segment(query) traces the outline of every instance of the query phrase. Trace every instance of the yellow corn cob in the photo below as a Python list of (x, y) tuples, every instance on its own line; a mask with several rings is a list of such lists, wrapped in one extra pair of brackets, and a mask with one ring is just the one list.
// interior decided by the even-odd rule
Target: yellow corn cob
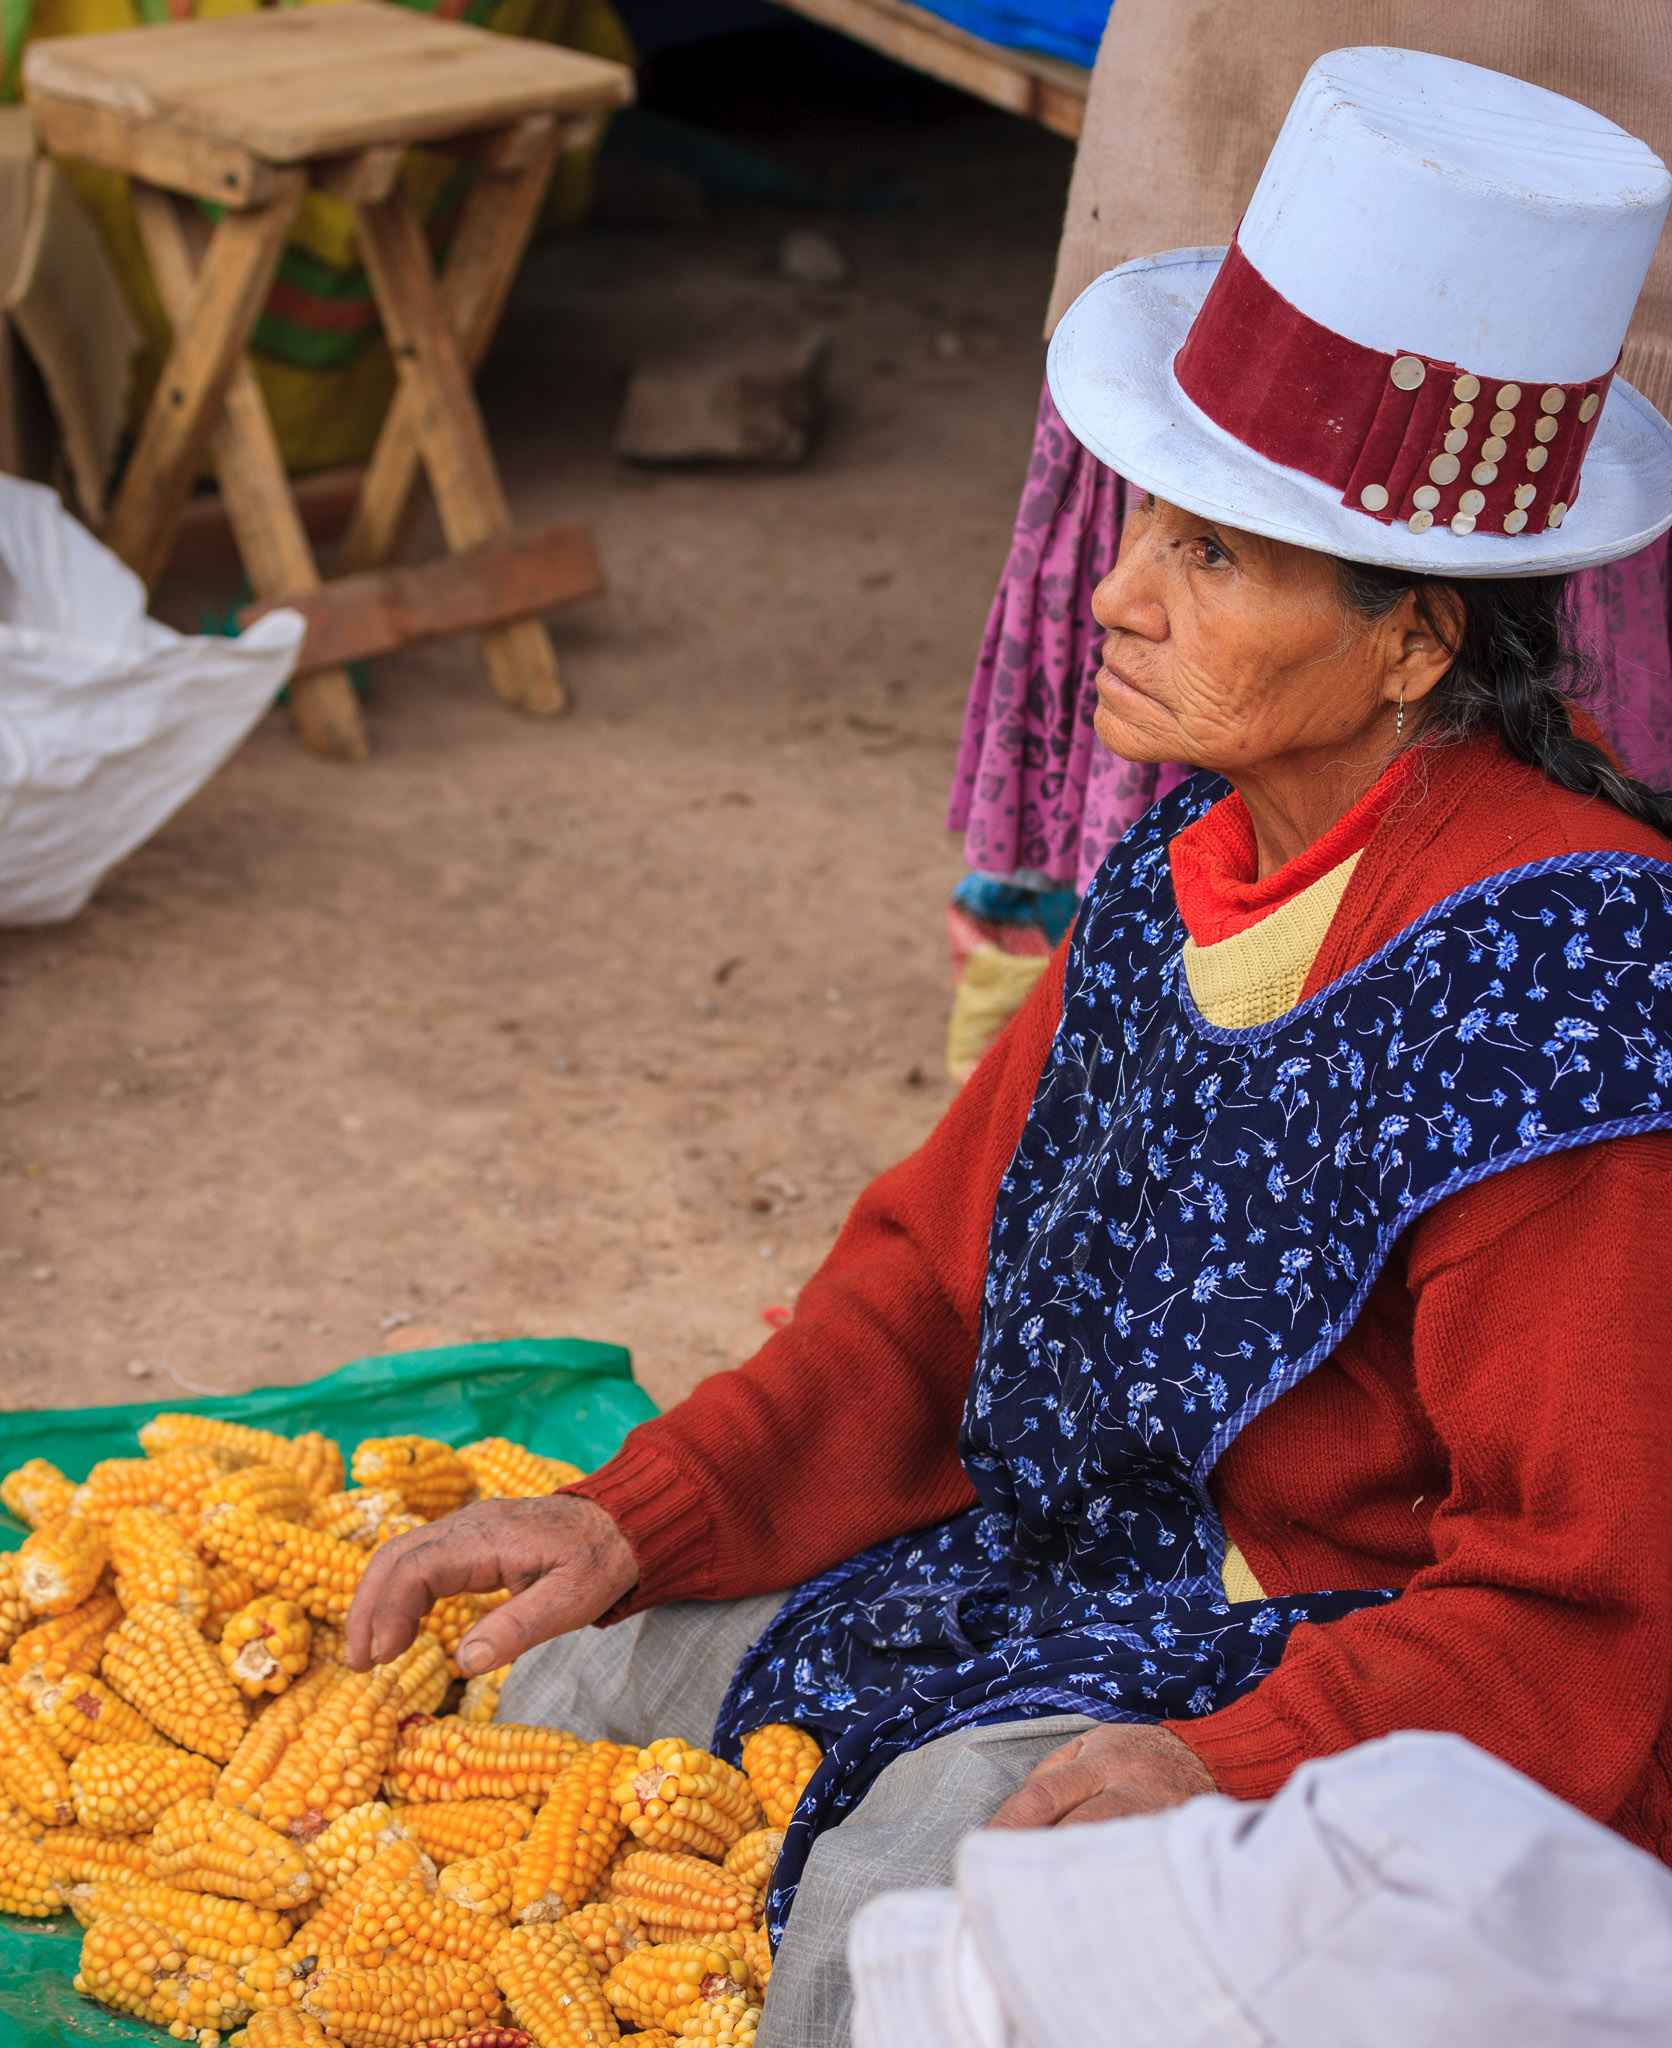
[(629, 1854), (636, 1853), (644, 1846), (629, 1832), (624, 1837), (610, 1861), (601, 1874), (593, 1894), (593, 1901), (608, 1901), (614, 1898), (613, 1885), (614, 1874)]
[(733, 1992), (703, 2002), (697, 2010), (686, 2015), (679, 2029), (679, 2041), (705, 2044), (710, 2048), (752, 2048), (761, 2015), (760, 2003), (748, 1994)]
[(618, 2014), (640, 2028), (663, 2027), (675, 2032), (686, 2016), (711, 1999), (750, 1989), (749, 1970), (735, 1945), (701, 1939), (635, 1949), (611, 1969), (604, 1981), (604, 1991)]
[(106, 1527), (118, 1512), (131, 1507), (149, 1506), (180, 1514), (193, 1514), (201, 1493), (229, 1469), (225, 1456), (199, 1446), (153, 1458), (100, 1460), (71, 1497), (70, 1512)]
[(300, 1524), (255, 1514), (251, 1509), (223, 1504), (205, 1512), (200, 1519), (199, 1537), (204, 1549), (221, 1562), (233, 1566), (263, 1590), (291, 1599), (314, 1618), (340, 1624), (345, 1618), (366, 1561), (364, 1553)]
[(450, 1961), (485, 1962), (502, 1930), (498, 1923), (440, 1894), (433, 1865), (426, 1865), (420, 1875), (367, 1884), (340, 1944), (343, 1961), (356, 1968), (376, 1968), (386, 1962), (435, 1963)]
[(415, 1435), (363, 1440), (354, 1452), (351, 1471), (358, 1485), (397, 1492), (408, 1511), (431, 1521), (448, 1514), (475, 1497), (476, 1487), (470, 1471), (454, 1449), (440, 1442)]
[(541, 1456), (510, 1440), (498, 1437), (491, 1437), (462, 1447), (457, 1455), (470, 1472), (481, 1499), (543, 1497), (586, 1476), (581, 1469), (563, 1461)]
[(522, 1802), (500, 1799), (408, 1803), (399, 1808), (400, 1823), (440, 1866), (522, 1844), (536, 1824), (533, 1810)]
[(322, 1906), (366, 1863), (381, 1850), (409, 1839), (403, 1820), (388, 1804), (376, 1801), (359, 1804), (334, 1821), (308, 1847), (309, 1860), (315, 1872), (316, 1902)]
[(391, 1797), (416, 1802), (480, 1798), (543, 1801), (566, 1766), (584, 1746), (567, 1731), (510, 1723), (475, 1726), (451, 1718), (409, 1727), (402, 1734), (385, 1780)]
[(741, 1945), (743, 1955), (755, 1984), (763, 1993), (769, 1983), (772, 1969), (772, 1954), (769, 1935), (764, 1925), (745, 1936)]
[(205, 1489), (197, 1504), (198, 1517), (215, 1505), (236, 1505), (283, 1520), (310, 1522), (315, 1505), (300, 1474), (291, 1467), (279, 1464), (255, 1464), (225, 1475)]
[(319, 1966), (319, 1959), (313, 1954), (303, 1954), (293, 1945), (291, 1949), (265, 1952), (238, 1972), (237, 1982), (240, 1996), (257, 2012), (301, 2012), (298, 2003), (308, 1979)]
[(197, 1627), (207, 1615), (211, 1597), (205, 1564), (168, 1514), (158, 1509), (137, 1508), (120, 1511), (111, 1521), (108, 1532), (110, 1560), (115, 1570), (117, 1596), (126, 1611), (150, 1601), (173, 1608)]
[(116, 1695), (100, 1678), (87, 1674), (79, 1674), (44, 1686), (34, 1695), (31, 1705), (46, 1734), (66, 1759), (73, 1759), (91, 1744), (117, 1743), (160, 1746), (164, 1739), (144, 1717)]
[(229, 1619), (259, 1596), (260, 1589), (240, 1571), (211, 1558), (204, 1565), (210, 1596), (209, 1610), (199, 1627), (207, 1639), (218, 1642)]
[(584, 1947), (597, 1974), (602, 1978), (629, 1953), (649, 1944), (650, 1939), (638, 1910), (630, 1901), (612, 1899), (583, 1906), (566, 1916), (562, 1923)]
[(678, 2048), (679, 2036), (665, 2028), (638, 2029), (629, 2038), (632, 2048)]
[(375, 1546), (382, 1526), (389, 1518), (406, 1512), (400, 1495), (391, 1490), (358, 1487), (330, 1495), (312, 1504), (310, 1526), (337, 1539), (368, 1549)]
[(742, 1748), (742, 1766), (772, 1828), (786, 1829), (803, 1793), (822, 1759), (822, 1748), (808, 1732), (788, 1724), (767, 1724), (747, 1737)]
[(33, 1618), (22, 1589), (20, 1566), (15, 1552), (0, 1553), (0, 1657), (9, 1653), (17, 1640), (32, 1626)]
[(256, 2012), (242, 2031), (232, 2036), (227, 2048), (319, 2048), (319, 2044), (327, 2044), (329, 2040), (318, 2020), (296, 2008), (280, 2008)]
[(178, 2031), (177, 2039), (209, 2029), (230, 2029), (248, 2016), (249, 2007), (239, 1996), (234, 1972), (224, 1963), (188, 1954), (171, 1933), (133, 1914), (101, 1914), (86, 1928), (74, 1989), (122, 2012)]
[(159, 1414), (139, 1430), (139, 1442), (152, 1458), (186, 1447), (207, 1447), (226, 1456), (237, 1467), (259, 1464), (281, 1465), (299, 1473), (313, 1498), (320, 1498), (341, 1488), (345, 1477), (341, 1453), (335, 1444), (314, 1431), (291, 1438), (239, 1424), (181, 1413)]
[(626, 1858), (614, 1873), (613, 1896), (636, 1905), (655, 1942), (675, 1941), (687, 1935), (747, 1933), (759, 1919), (759, 1896), (752, 1888), (701, 1858), (662, 1850), (642, 1850)]
[(374, 1551), (397, 1536), (427, 1526), (426, 1519), (403, 1508), (386, 1515), (380, 1522), (370, 1547)]
[(291, 1938), (292, 1922), (284, 1915), (240, 1901), (180, 1889), (157, 1881), (117, 1878), (80, 1882), (69, 1892), (68, 1906), (84, 1928), (100, 1916), (114, 1912), (136, 1915), (164, 1929), (189, 1953), (241, 1967), (264, 1952), (282, 1948)]
[(619, 1767), (612, 1790), (628, 1828), (647, 1847), (674, 1849), (718, 1860), (742, 1835), (762, 1825), (764, 1817), (745, 1775), (711, 1755), (674, 1738), (664, 1738), (628, 1756)]
[(64, 1911), (65, 1897), (46, 1855), (26, 1833), (0, 1825), (0, 1911), (32, 1918), (52, 1917)]
[(311, 1653), (312, 1630), (308, 1616), (292, 1602), (272, 1594), (258, 1596), (228, 1619), (220, 1638), (218, 1655), (245, 1698), (281, 1693), (307, 1669)]
[(307, 1983), (301, 2008), (320, 2020), (330, 2036), (355, 2048), (401, 2048), (401, 2044), (466, 2032), (482, 2027), (498, 2013), (502, 2006), (491, 1972), (483, 1965), (451, 1961), (440, 1964), (391, 1963), (374, 1970), (342, 1967), (323, 1969)]
[(312, 1653), (310, 1669), (321, 1664), (343, 1664), (346, 1656), (346, 1631), (340, 1625), (316, 1619), (314, 1623)]
[(340, 1965), (347, 1961), (346, 1942), (365, 1901), (396, 1885), (425, 1889), (436, 1883), (435, 1867), (414, 1841), (402, 1837), (381, 1847), (351, 1872), (306, 1922), (291, 1945), (289, 1955), (299, 1960), (314, 1954), (324, 1963)]
[(93, 1593), (108, 1560), (107, 1544), (98, 1526), (76, 1515), (65, 1514), (33, 1531), (17, 1552), (23, 1595), (33, 1615), (59, 1616), (82, 1604)]
[(467, 1679), (456, 1717), (464, 1723), (486, 1725), (494, 1720), (502, 1687), (512, 1667), (505, 1665)]
[(10, 1472), (0, 1482), (0, 1505), (33, 1529), (67, 1512), (75, 1486), (56, 1466), (41, 1458), (34, 1458)]
[(446, 1864), (439, 1873), (438, 1891), (463, 1909), (487, 1916), (503, 1926), (509, 1924), (513, 1881), (521, 1850), (518, 1844), (484, 1853), (460, 1858)]
[(81, 1828), (107, 1836), (145, 1833), (163, 1812), (187, 1798), (206, 1796), (217, 1780), (218, 1767), (208, 1759), (173, 1748), (119, 1743), (89, 1746), (69, 1767), (68, 1777), (73, 1795), (75, 1817)]
[(81, 1826), (43, 1831), (37, 1844), (62, 1886), (116, 1878), (128, 1881), (146, 1878), (149, 1870), (149, 1836), (105, 1836)]
[(303, 1850), (260, 1822), (205, 1797), (184, 1799), (161, 1816), (152, 1834), (152, 1872), (157, 1879), (189, 1890), (209, 1892), (286, 1912), (306, 1903), (313, 1895), (313, 1874)]
[(391, 1664), (361, 1674), (342, 1670), (320, 1694), (316, 1705), (267, 1780), (247, 1801), (248, 1808), (267, 1824), (304, 1842), (316, 1839), (326, 1826), (354, 1807), (372, 1800), (396, 1746), (400, 1716), (398, 1677)]
[(283, 1694), (272, 1700), (254, 1719), (221, 1774), (213, 1795), (220, 1804), (252, 1810), (251, 1803), (268, 1781), (305, 1720), (312, 1713), (322, 1694), (344, 1674), (341, 1665), (320, 1665), (311, 1668)]
[(43, 1686), (72, 1674), (97, 1671), (108, 1636), (123, 1619), (121, 1605), (112, 1593), (96, 1592), (90, 1599), (65, 1614), (37, 1624), (16, 1639), (7, 1661), (14, 1689), (25, 1698), (32, 1698)]
[(440, 1643), (424, 1629), (414, 1642), (395, 1662), (398, 1675), (402, 1719), (415, 1715), (433, 1716), (445, 1697), (453, 1676), (448, 1658)]
[(620, 1745), (603, 1741), (590, 1744), (558, 1778), (540, 1811), (521, 1855), (513, 1895), (513, 1915), (519, 1922), (558, 1920), (587, 1901), (627, 1830), (610, 1787), (623, 1761), (636, 1754)]
[(539, 2048), (591, 2048), (620, 2039), (620, 2029), (585, 1947), (561, 1922), (517, 1927), (501, 1936), (493, 1953), (493, 1973), (518, 2025), (532, 2035)]
[(234, 1754), (248, 1726), (248, 1713), (242, 1697), (210, 1644), (184, 1615), (171, 1608), (149, 1603), (135, 1608), (107, 1640), (100, 1671), (113, 1690), (179, 1746), (224, 1763)]
[(785, 1837), (782, 1828), (770, 1827), (751, 1831), (731, 1847), (723, 1860), (723, 1870), (764, 1896)]
[(68, 1826), (76, 1816), (67, 1764), (11, 1689), (0, 1687), (0, 1790), (32, 1820), (45, 1827)]
[(429, 1610), (419, 1626), (441, 1644), (451, 1676), (461, 1676), (455, 1660), (458, 1647), (464, 1636), (485, 1611), (480, 1596), (469, 1591), (445, 1597)]

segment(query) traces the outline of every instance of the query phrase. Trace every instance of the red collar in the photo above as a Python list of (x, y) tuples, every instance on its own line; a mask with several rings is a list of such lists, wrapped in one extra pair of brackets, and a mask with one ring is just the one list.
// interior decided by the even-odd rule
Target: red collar
[(1366, 846), (1390, 803), (1400, 790), (1413, 757), (1410, 749), (1398, 756), (1369, 792), (1318, 841), (1263, 880), (1257, 878), (1257, 850), (1252, 822), (1241, 797), (1234, 791), (1171, 841), (1169, 856), (1176, 903), (1189, 935), (1198, 946), (1215, 945), (1253, 926)]

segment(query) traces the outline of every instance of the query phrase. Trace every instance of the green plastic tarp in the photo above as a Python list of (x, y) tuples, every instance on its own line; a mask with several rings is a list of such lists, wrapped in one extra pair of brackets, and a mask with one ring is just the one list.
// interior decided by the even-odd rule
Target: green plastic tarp
[[(193, 1412), (294, 1434), (312, 1428), (337, 1439), (347, 1456), (363, 1437), (417, 1433), (457, 1444), (496, 1434), (590, 1470), (611, 1457), (628, 1430), (656, 1409), (631, 1376), (629, 1354), (621, 1347), (573, 1339), (523, 1339), (360, 1360), (309, 1384), (214, 1398), (170, 1400), (97, 1408), (0, 1412), (0, 1473), (40, 1455), (79, 1481), (100, 1458), (140, 1455), (136, 1429), (157, 1412)], [(164, 2030), (108, 2013), (75, 1993), (72, 1987), (81, 1931), (70, 1916), (42, 1923), (0, 1914), (0, 2048), (47, 2048), (58, 2042), (169, 2042)], [(0, 1509), (0, 1549), (16, 1548), (27, 1530)]]

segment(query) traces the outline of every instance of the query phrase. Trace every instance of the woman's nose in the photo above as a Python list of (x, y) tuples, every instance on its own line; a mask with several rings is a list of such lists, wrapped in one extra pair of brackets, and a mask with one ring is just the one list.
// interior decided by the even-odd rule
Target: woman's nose
[(1166, 609), (1151, 588), (1140, 551), (1124, 547), (1114, 567), (1096, 588), (1092, 602), (1092, 614), (1097, 623), (1108, 631), (1126, 631), (1155, 642), (1167, 638), (1168, 624)]

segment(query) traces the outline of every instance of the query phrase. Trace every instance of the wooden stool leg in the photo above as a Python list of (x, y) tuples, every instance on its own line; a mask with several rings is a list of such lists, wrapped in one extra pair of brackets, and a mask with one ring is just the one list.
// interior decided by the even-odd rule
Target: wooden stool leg
[[(210, 442), (225, 508), (256, 598), (298, 594), (320, 584), (319, 573), (289, 486), (269, 414), (246, 354), (235, 365)], [(178, 326), (185, 319), (200, 266), (201, 218), (191, 203), (156, 189), (136, 186), (133, 197), (138, 225), (166, 313)], [(335, 667), (292, 678), (287, 692), (297, 732), (310, 751), (330, 759), (364, 760), (369, 750), (353, 687), (344, 669)]]
[[(422, 229), (402, 191), (382, 202), (356, 207), (360, 245), (404, 390), (410, 393), (414, 430), (450, 550), (457, 552), (512, 535), (510, 513), (474, 397), (464, 357), (437, 284)], [(487, 629), (483, 647), (494, 687), (505, 702), (532, 715), (554, 716), (566, 703), (549, 637), (539, 619), (528, 618)]]
[(215, 229), (187, 300), (175, 322), (175, 335), (157, 389), (104, 529), (103, 540), (151, 587), (167, 562), (183, 505), (268, 290), (305, 184), (304, 172), (279, 173), (274, 198), (265, 207), (228, 213)]
[[(477, 370), (496, 330), (558, 155), (576, 140), (567, 126), (547, 119), (516, 160), (503, 170), (493, 158), (482, 165), (465, 199), (441, 277), (441, 294), (469, 371)], [(415, 400), (404, 383), (397, 391), (367, 469), (360, 500), (337, 554), (337, 573), (348, 574), (383, 566), (398, 551), (407, 525), (420, 465)]]

